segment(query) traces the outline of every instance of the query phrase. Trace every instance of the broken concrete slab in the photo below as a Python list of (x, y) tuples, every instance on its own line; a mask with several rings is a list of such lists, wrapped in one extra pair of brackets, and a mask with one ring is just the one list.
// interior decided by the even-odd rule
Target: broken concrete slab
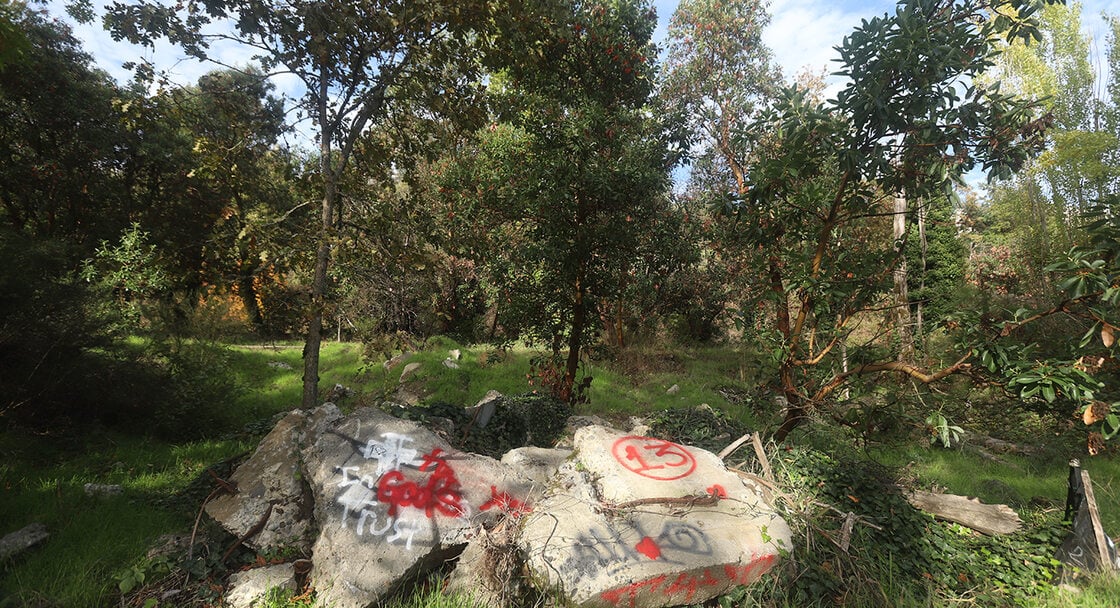
[(555, 475), (559, 468), (572, 454), (572, 450), (560, 448), (547, 448), (528, 446), (511, 450), (502, 456), (501, 462), (515, 468), (525, 477), (543, 486)]
[(473, 406), (466, 408), (469, 416), (473, 419), (474, 426), (478, 428), (486, 428), (496, 411), (499, 403), (503, 396), (501, 393), (495, 390), (490, 390)]
[(206, 504), (205, 511), (234, 535), (242, 537), (259, 525), (263, 525), (259, 532), (246, 540), (246, 544), (258, 550), (289, 548), (309, 549), (310, 545), (312, 498), (305, 482), (301, 464), (300, 446), (310, 437), (314, 437), (329, 423), (342, 415), (334, 404), (326, 404), (309, 413), (297, 410), (285, 415), (261, 442), (253, 455), (234, 472), (229, 481), (236, 492), (219, 495)]
[(469, 599), (472, 606), (485, 606), (489, 608), (509, 608), (525, 604), (524, 599), (527, 595), (527, 584), (522, 574), (523, 562), (516, 544), (517, 518), (512, 518), (490, 531), (483, 530), (466, 546), (449, 578), (445, 591), (450, 594)]
[(574, 439), (576, 456), (561, 467), (548, 492), (525, 517), (518, 543), (526, 557), (527, 568), (540, 585), (559, 590), (572, 604), (583, 607), (607, 606), (652, 607), (700, 603), (724, 593), (735, 586), (752, 583), (773, 567), (782, 551), (792, 550), (792, 533), (783, 519), (764, 501), (761, 489), (727, 469), (719, 458), (709, 452), (653, 438), (628, 435), (600, 426), (581, 427)]
[(313, 579), (320, 601), (337, 608), (365, 608), (389, 594), (411, 577), (456, 555), (481, 527), (489, 527), (508, 514), (523, 514), (532, 499), (533, 483), (492, 458), (459, 452), (424, 427), (368, 407), (334, 422), (302, 452), (308, 482), (315, 500), (315, 518), (321, 530), (313, 548)]
[(229, 589), (225, 595), (226, 604), (231, 608), (252, 608), (257, 605), (268, 596), (270, 591), (277, 588), (295, 592), (297, 588), (295, 578), (293, 564), (287, 563), (247, 570), (231, 574), (229, 581)]
[(387, 371), (392, 369), (412, 356), (414, 354), (409, 351), (405, 351), (383, 362), (382, 366)]
[(402, 370), (399, 380), (401, 383), (405, 382), (421, 368), (421, 362), (412, 362), (407, 364), (406, 364)]
[(32, 523), (16, 531), (7, 534), (0, 538), (0, 561), (8, 560), (17, 556), (21, 553), (45, 541), (50, 537), (47, 528), (43, 523)]

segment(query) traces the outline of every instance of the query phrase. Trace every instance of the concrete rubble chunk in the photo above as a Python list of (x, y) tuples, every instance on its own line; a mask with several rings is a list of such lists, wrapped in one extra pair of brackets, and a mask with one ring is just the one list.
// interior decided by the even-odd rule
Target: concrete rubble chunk
[(21, 553), (47, 540), (49, 536), (47, 528), (43, 523), (32, 523), (18, 530), (0, 537), (0, 562), (15, 557)]
[(109, 484), (87, 483), (83, 485), (83, 492), (88, 496), (101, 498), (121, 495), (123, 491), (123, 487), (118, 484)]
[(674, 384), (666, 390), (666, 394), (670, 395), (674, 395), (680, 392), (680, 388), (678, 384)]
[(258, 550), (296, 547), (306, 550), (310, 545), (312, 497), (305, 482), (300, 459), (300, 445), (310, 437), (314, 437), (326, 425), (342, 415), (334, 404), (326, 404), (308, 413), (296, 410), (284, 416), (261, 442), (252, 456), (236, 470), (228, 481), (238, 490), (236, 494), (221, 494), (207, 503), (204, 510), (234, 535), (241, 537), (264, 521), (263, 529), (246, 541), (246, 545)]
[(444, 366), (450, 369), (459, 369), (460, 365), (452, 358), (447, 358), (442, 361)]
[(400, 377), (399, 382), (406, 382), (415, 372), (421, 368), (421, 362), (412, 362), (407, 364), (406, 364), (402, 370)]
[(387, 371), (392, 369), (412, 356), (413, 352), (405, 351), (387, 360), (382, 364), (384, 369)]
[(575, 457), (561, 467), (546, 493), (525, 518), (518, 541), (530, 573), (539, 584), (559, 590), (574, 605), (583, 607), (620, 606), (645, 608), (702, 603), (739, 585), (753, 583), (775, 565), (781, 552), (792, 550), (792, 530), (764, 499), (761, 489), (727, 469), (719, 458), (710, 452), (653, 438), (625, 434), (600, 426), (579, 428), (574, 439)]
[(527, 446), (513, 449), (502, 456), (501, 462), (515, 468), (525, 477), (543, 486), (556, 474), (560, 466), (574, 453), (570, 449)]
[(296, 584), (293, 565), (288, 563), (246, 570), (232, 574), (229, 580), (229, 588), (225, 597), (227, 605), (231, 608), (252, 608), (261, 604), (271, 589), (279, 588), (295, 592)]
[(312, 551), (313, 568), (311, 576), (321, 603), (338, 608), (366, 608), (390, 594), (406, 581), (459, 554), (468, 541), (483, 528), (490, 528), (508, 516), (523, 514), (533, 500), (534, 484), (492, 458), (457, 451), (426, 428), (373, 408), (364, 408), (334, 422), (310, 442), (301, 455), (315, 502), (315, 519), (321, 529)]
[(494, 390), (490, 390), (473, 406), (466, 408), (468, 413), (474, 421), (474, 425), (479, 428), (485, 428), (495, 414), (499, 402), (503, 396), (499, 391)]

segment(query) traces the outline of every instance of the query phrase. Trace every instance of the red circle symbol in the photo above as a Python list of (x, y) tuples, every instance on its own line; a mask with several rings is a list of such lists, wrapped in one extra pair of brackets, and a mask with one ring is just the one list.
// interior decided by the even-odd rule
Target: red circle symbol
[(685, 447), (672, 442), (648, 437), (626, 436), (617, 440), (612, 447), (612, 454), (621, 465), (633, 473), (652, 479), (666, 481), (679, 479), (690, 475), (696, 468), (696, 460)]

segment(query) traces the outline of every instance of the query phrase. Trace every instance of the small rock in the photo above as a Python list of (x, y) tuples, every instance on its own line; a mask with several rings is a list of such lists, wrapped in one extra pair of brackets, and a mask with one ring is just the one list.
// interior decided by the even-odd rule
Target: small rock
[(83, 487), (84, 492), (88, 496), (101, 498), (120, 495), (123, 491), (122, 485), (108, 484), (86, 483)]
[(252, 569), (232, 574), (229, 580), (229, 591), (226, 596), (226, 602), (232, 608), (251, 608), (259, 603), (272, 589), (279, 588), (296, 591), (296, 583), (293, 565), (289, 563)]
[(327, 401), (334, 403), (338, 402), (353, 395), (353, 390), (341, 384), (336, 384), (327, 395)]
[(448, 368), (453, 369), (459, 369), (460, 367), (458, 363), (454, 360), (450, 358), (446, 358), (448, 359), (443, 360), (443, 365)]
[(268, 366), (275, 369), (286, 370), (292, 370), (293, 368), (290, 364), (280, 361), (272, 361), (268, 363)]
[(475, 420), (475, 425), (479, 428), (485, 428), (496, 412), (497, 406), (502, 397), (501, 393), (495, 390), (490, 390), (473, 406), (466, 408), (468, 414)]
[(666, 394), (673, 395), (677, 394), (680, 390), (680, 389), (679, 385), (675, 384), (668, 389), (667, 388)]
[(400, 382), (404, 382), (413, 375), (416, 371), (420, 369), (421, 365), (419, 362), (412, 362), (405, 365), (402, 371), (400, 378)]
[(646, 420), (640, 417), (633, 416), (628, 419), (628, 424), (630, 428), (630, 435), (645, 436), (650, 434), (651, 429)]
[(409, 407), (418, 405), (422, 401), (422, 396), (414, 391), (406, 389), (402, 386), (395, 391), (392, 398), (393, 403), (401, 408)]
[(410, 351), (405, 351), (387, 360), (382, 364), (384, 369), (388, 371), (392, 369), (413, 355)]
[(449, 351), (450, 358), (456, 361), (461, 360), (461, 353), (460, 349), (453, 349)]
[(45, 541), (49, 536), (46, 526), (41, 523), (33, 523), (17, 531), (8, 534), (0, 538), (0, 561), (11, 558)]

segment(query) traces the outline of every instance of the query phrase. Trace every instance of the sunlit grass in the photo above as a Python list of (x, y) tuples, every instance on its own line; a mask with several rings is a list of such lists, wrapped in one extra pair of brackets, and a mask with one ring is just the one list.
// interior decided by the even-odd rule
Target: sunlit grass
[[(900, 449), (872, 451), (872, 455), (883, 464), (898, 467), (906, 466), (927, 486), (935, 485), (952, 493), (977, 497), (983, 502), (996, 504), (1010, 502), (1004, 484), (1014, 491), (1013, 498), (1019, 499), (1012, 506), (1018, 508), (1029, 504), (1042, 505), (1050, 504), (1054, 508), (1064, 507), (1068, 484), (1068, 460), (1052, 457), (1030, 457), (1004, 454), (998, 455), (998, 461), (984, 458), (964, 450), (912, 446)], [(1120, 531), (1120, 462), (1115, 457), (1082, 458), (1082, 468), (1090, 473), (1103, 527), (1109, 533), (1115, 535)]]

